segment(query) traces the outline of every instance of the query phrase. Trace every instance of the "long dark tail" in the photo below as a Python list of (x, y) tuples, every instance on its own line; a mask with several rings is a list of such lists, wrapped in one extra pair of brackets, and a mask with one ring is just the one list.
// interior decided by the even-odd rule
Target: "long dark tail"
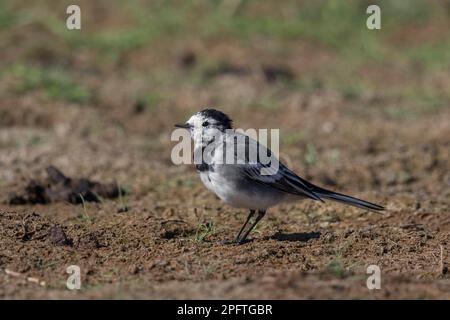
[(366, 201), (353, 197), (341, 194), (327, 190), (323, 189), (319, 191), (314, 192), (319, 195), (319, 197), (339, 202), (357, 207), (364, 209), (374, 210), (377, 211), (381, 211), (385, 209), (385, 208), (379, 205)]
[(379, 211), (385, 210), (386, 209), (382, 206), (366, 201), (353, 197), (335, 192), (319, 187), (305, 180), (300, 178), (301, 180), (309, 189), (311, 191), (321, 199), (327, 199), (339, 202), (357, 207), (364, 209)]
[[(364, 209), (379, 211), (384, 210), (385, 208), (376, 204), (353, 197), (328, 190), (317, 186), (300, 177), (283, 165), (281, 168), (283, 177), (284, 179), (281, 185), (276, 185), (279, 190), (307, 197), (315, 200), (322, 201), (326, 199), (332, 200)], [(271, 186), (275, 186), (273, 182)]]

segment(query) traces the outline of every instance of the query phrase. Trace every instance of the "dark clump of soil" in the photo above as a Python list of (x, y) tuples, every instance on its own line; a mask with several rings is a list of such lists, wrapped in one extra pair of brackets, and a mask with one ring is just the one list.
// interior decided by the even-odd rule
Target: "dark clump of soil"
[(91, 202), (98, 202), (102, 198), (117, 198), (121, 193), (124, 194), (126, 192), (114, 184), (101, 183), (89, 180), (85, 178), (71, 178), (64, 175), (60, 170), (53, 166), (49, 166), (46, 170), (48, 176), (45, 181), (41, 181), (31, 180), (25, 187), (23, 191), (15, 192), (10, 194), (6, 202), (11, 205), (32, 204), (47, 204), (55, 202), (68, 202), (74, 204), (78, 204), (84, 201)]
[(73, 244), (73, 240), (68, 238), (65, 232), (62, 227), (58, 226), (54, 226), (49, 229), (48, 235), (47, 237), (51, 244), (59, 246), (63, 246), (65, 245), (72, 246)]
[(161, 228), (160, 237), (164, 239), (169, 239), (185, 237), (192, 236), (190, 235), (194, 234), (194, 230), (191, 228), (184, 222), (180, 220), (168, 220), (170, 221), (165, 221), (161, 224)]

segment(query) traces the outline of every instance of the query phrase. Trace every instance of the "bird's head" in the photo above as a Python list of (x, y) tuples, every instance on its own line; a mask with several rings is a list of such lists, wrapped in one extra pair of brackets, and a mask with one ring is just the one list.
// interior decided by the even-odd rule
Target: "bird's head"
[(232, 129), (232, 120), (224, 113), (215, 109), (205, 109), (198, 112), (191, 116), (187, 122), (183, 124), (176, 124), (175, 126), (180, 128), (184, 128), (189, 130), (190, 134), (194, 141), (203, 144), (207, 143), (213, 140), (217, 136), (224, 132), (228, 129)]

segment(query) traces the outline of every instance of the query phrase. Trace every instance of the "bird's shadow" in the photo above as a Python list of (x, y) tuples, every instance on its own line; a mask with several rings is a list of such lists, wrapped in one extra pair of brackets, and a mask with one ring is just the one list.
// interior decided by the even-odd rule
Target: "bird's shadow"
[(320, 238), (321, 234), (320, 232), (316, 232), (298, 233), (287, 233), (277, 232), (277, 233), (270, 237), (270, 239), (272, 239), (280, 241), (301, 242), (306, 242), (310, 240), (311, 239), (316, 239)]

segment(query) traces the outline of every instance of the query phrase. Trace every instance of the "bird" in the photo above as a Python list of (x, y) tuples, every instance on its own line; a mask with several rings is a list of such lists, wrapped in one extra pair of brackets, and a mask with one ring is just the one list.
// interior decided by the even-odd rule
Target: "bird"
[[(233, 128), (233, 122), (229, 116), (223, 112), (213, 108), (207, 108), (193, 114), (185, 123), (175, 124), (175, 127), (188, 130), (194, 144), (194, 162), (201, 180), (205, 186), (227, 204), (233, 207), (250, 210), (247, 218), (234, 239), (221, 241), (224, 243), (243, 244), (252, 230), (265, 215), (268, 209), (280, 203), (306, 199), (323, 202), (330, 200), (372, 211), (383, 211), (384, 207), (367, 201), (322, 188), (302, 178), (277, 159), (270, 149), (247, 135)], [(262, 161), (261, 155), (267, 154), (270, 161)], [(236, 152), (241, 149), (245, 152)], [(251, 160), (249, 155), (254, 155)]]

